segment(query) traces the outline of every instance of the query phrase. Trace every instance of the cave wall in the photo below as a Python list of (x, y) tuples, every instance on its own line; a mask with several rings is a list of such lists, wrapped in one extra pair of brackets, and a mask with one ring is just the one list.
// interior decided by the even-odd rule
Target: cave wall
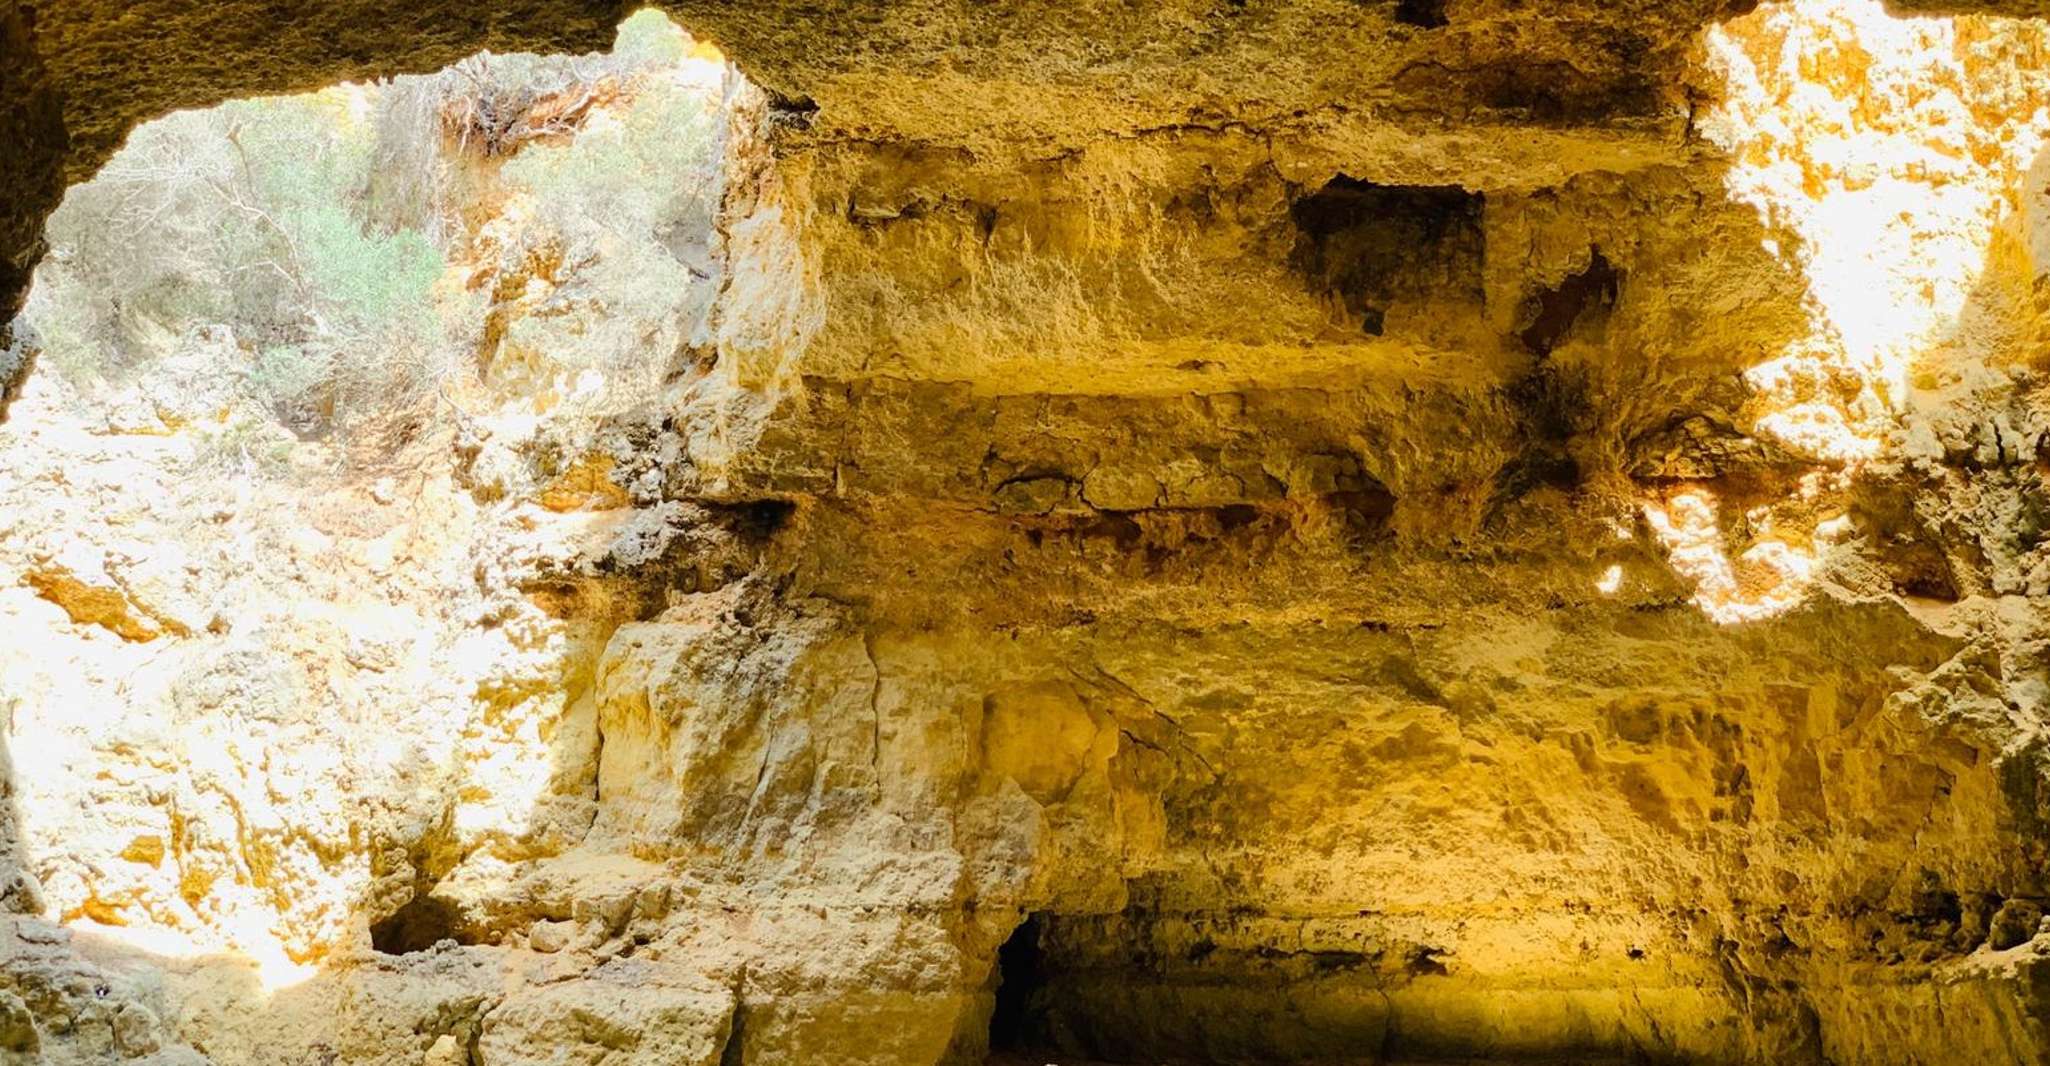
[[(936, 3), (909, 12), (895, 4), (701, 4), (673, 12), (689, 30), (727, 50), (757, 83), (839, 140), (1048, 156), (1095, 141), (1155, 131), (1242, 129), (1299, 151), (1310, 164), (1391, 155), (1393, 165), (1434, 166), (1418, 140), (1479, 148), (1501, 165), (1554, 170), (1575, 165), (1559, 154), (1617, 160), (1658, 153), (1683, 122), (1677, 59), (1694, 29), (1721, 13), (1714, 3), (1593, 5), (1537, 13), (1511, 5), (1463, 4), (1454, 24), (1432, 3), (1415, 11), (1333, 2), (1304, 5), (1166, 4), (1103, 19), (1091, 11), (1054, 6)], [(10, 309), (37, 254), (38, 228), (68, 183), (91, 175), (138, 121), (236, 96), (308, 90), (343, 79), (433, 69), (478, 50), (578, 52), (603, 48), (628, 6), (603, 2), (532, 2), (472, 7), (423, 4), (400, 10), (344, 3), (258, 11), (227, 4), (40, 4), (9, 0), (0, 59), (11, 139), (6, 253)]]
[[(1124, 1061), (1377, 1061), (1444, 1056), (1634, 1055), (1697, 1062), (2045, 1062), (2045, 847), (2041, 360), (2043, 31), (2031, 22), (1902, 20), (1861, 4), (1387, 5), (1157, 4), (1115, 12), (1023, 5), (705, 5), (676, 12), (762, 87), (738, 90), (706, 357), (654, 422), (603, 440), (568, 506), (546, 476), (508, 478), (508, 526), (473, 539), (505, 564), (433, 625), (510, 643), (443, 718), (395, 713), (413, 674), (377, 681), (352, 728), (404, 737), (467, 729), (491, 777), (391, 776), (368, 749), (319, 782), (251, 757), (271, 822), (250, 833), (236, 810), (179, 811), (268, 878), (233, 887), (314, 975), (280, 988), (243, 955), (157, 958), (102, 901), (159, 892), (123, 832), (59, 832), (95, 796), (171, 826), (147, 779), (103, 785), (37, 768), (27, 831), (47, 842), (16, 865), (81, 871), (49, 889), (80, 912), (13, 919), (0, 1036), (58, 1063), (111, 1055), (222, 1062), (979, 1062), (1002, 983), (999, 948), (1031, 914), (1038, 958), (1015, 1036), (1031, 1048)], [(5, 175), (17, 291), (60, 185), (89, 175), (135, 121), (175, 106), (445, 62), (478, 47), (584, 50), (610, 36), (612, 5), (309, 12), (259, 20), (238, 6), (20, 5), (0, 24), (9, 129), (26, 131)], [(148, 741), (84, 729), (61, 760), (116, 777), (150, 761)], [(81, 625), (61, 589), (35, 589), (39, 626)], [(659, 555), (618, 553), (618, 529), (667, 529)], [(470, 516), (477, 486), (450, 473), (435, 506)], [(27, 718), (61, 720), (61, 675)], [(222, 677), (276, 665), (264, 646)]]

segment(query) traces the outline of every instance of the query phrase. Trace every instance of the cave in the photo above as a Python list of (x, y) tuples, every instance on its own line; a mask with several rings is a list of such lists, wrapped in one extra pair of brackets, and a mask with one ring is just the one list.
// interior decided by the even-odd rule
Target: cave
[(1434, 29), (1449, 25), (1450, 20), (1446, 12), (1447, 0), (1399, 0), (1395, 14), (1396, 20), (1403, 24), (1424, 29)]
[(1596, 249), (1590, 251), (1588, 264), (1553, 286), (1533, 295), (1525, 304), (1524, 315), (1530, 322), (1519, 332), (1519, 339), (1532, 354), (1541, 357), (1548, 355), (1576, 328), (1598, 328), (1618, 300), (1621, 280), (1614, 266)]
[(1089, 8), (1053, 1), (662, 6), (552, 0), (496, 5), (0, 4), (0, 800), (0, 1048), (28, 1066), (100, 1065), (1283, 1066), (1652, 1062), (1731, 1066), (2018, 1066), (2050, 1060), (2049, 409), (2041, 283), (2050, 265), (2050, 21), (2008, 0), (1272, 3)]
[(443, 941), (462, 943), (456, 934), (461, 915), (454, 906), (429, 894), (421, 894), (386, 917), (370, 924), (369, 931), (373, 948), (376, 952), (389, 955), (404, 955), (430, 950)]
[(1404, 186), (1375, 184), (1339, 173), (1315, 191), (1293, 200), (1288, 211), (1298, 236), (1292, 260), (1312, 286), (1329, 294), (1358, 321), (1365, 334), (1380, 336), (1387, 328), (1392, 304), (1398, 300), (1456, 301), (1467, 298), (1479, 288), (1483, 238), (1481, 223), (1485, 196), (1456, 186)]
[(1028, 1059), (1049, 1054), (1043, 1007), (1035, 1001), (1046, 991), (1047, 975), (1040, 941), (1044, 919), (1033, 914), (1022, 921), (997, 950), (995, 965), (995, 994), (989, 1022), (988, 1048), (993, 1055)]

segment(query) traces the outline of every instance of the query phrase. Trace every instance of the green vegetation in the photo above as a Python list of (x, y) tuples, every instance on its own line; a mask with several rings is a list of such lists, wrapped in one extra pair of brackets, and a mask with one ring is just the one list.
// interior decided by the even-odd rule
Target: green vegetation
[[(141, 127), (93, 181), (73, 188), (47, 228), (53, 250), (39, 271), (23, 321), (44, 366), (86, 397), (111, 388), (153, 388), (152, 370), (180, 352), (224, 352), (247, 401), (303, 438), (355, 433), (382, 423), (422, 417), (452, 374), (526, 388), (596, 369), (610, 390), (657, 389), (707, 297), (717, 152), (716, 103), (704, 88), (673, 76), (691, 43), (666, 17), (646, 11), (624, 22), (614, 54), (588, 57), (476, 56), (442, 73), (177, 114)], [(491, 303), (521, 296), (524, 276), (545, 259), (551, 292), (545, 313), (495, 314)], [(510, 195), (532, 202), (486, 240), (472, 229)], [(524, 352), (520, 360), (496, 360), (498, 347)], [(478, 271), (512, 281), (477, 285)]]
[(352, 208), (371, 168), (371, 128), (346, 114), (351, 90), (307, 96), (236, 102), (209, 111), (180, 113), (142, 127), (96, 179), (73, 190), (50, 224), (52, 267), (39, 272), (28, 313), (49, 364), (80, 388), (131, 381), (166, 352), (199, 331), (225, 332), (251, 354), (250, 384), (297, 429), (313, 433), (364, 407), (402, 402), (424, 387), (425, 353), (444, 342), (430, 292), (444, 265), (441, 252), (417, 230), (382, 233), (366, 228)]

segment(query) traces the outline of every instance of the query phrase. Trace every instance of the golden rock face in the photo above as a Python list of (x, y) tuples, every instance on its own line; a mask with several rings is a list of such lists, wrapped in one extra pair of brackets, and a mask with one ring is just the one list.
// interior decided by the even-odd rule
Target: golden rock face
[[(382, 481), (177, 479), (166, 464), (190, 426), (161, 414), (151, 433), (87, 432), (61, 421), (31, 375), (0, 438), (9, 519), (0, 702), (12, 715), (0, 1047), (41, 1062), (692, 1063), (1260, 1062), (1643, 1058), (1710, 1063), (2032, 1063), (2050, 1060), (2046, 721), (2043, 371), (2050, 30), (2029, 11), (1903, 15), (1860, 0), (1717, 4), (1250, 3), (1133, 6), (715, 5), (677, 18), (732, 57), (719, 214), (704, 255), (707, 310), (650, 357), (677, 361), (653, 403), (572, 415), (558, 389), (489, 380), (393, 457)], [(236, 5), (0, 11), (8, 128), (30, 149), (0, 162), (17, 289), (63, 182), (87, 178), (133, 123), (172, 107), (444, 62), (480, 46), (579, 50), (603, 44), (620, 12), (590, 3), (363, 13), (344, 3), (281, 25)], [(494, 324), (547, 315), (575, 267), (492, 275)]]

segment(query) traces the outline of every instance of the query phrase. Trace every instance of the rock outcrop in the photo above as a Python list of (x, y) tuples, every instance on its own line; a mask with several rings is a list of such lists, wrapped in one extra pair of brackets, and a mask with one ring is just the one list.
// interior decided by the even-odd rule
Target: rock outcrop
[[(2050, 1062), (2050, 613), (2050, 401), (2043, 396), (2050, 267), (2050, 27), (2029, 4), (1892, 13), (1864, 0), (1761, 4), (1249, 3), (1130, 6), (710, 4), (675, 17), (726, 51), (718, 205), (685, 315), (646, 324), (657, 393), (575, 404), (519, 321), (558, 341), (608, 318), (569, 265), (514, 255), (517, 212), (484, 196), (463, 285), (490, 296), (479, 374), (375, 461), (279, 433), (199, 466), (220, 400), (197, 348), (171, 406), (142, 393), (81, 426), (57, 375), (31, 371), (1, 435), (1, 706), (11, 717), (0, 1047), (23, 1062), (945, 1064), (1009, 1053), (1127, 1062), (1358, 1062), (1579, 1057), (1722, 1063)], [(62, 185), (87, 179), (135, 123), (177, 106), (441, 64), (479, 47), (585, 51), (610, 40), (613, 5), (533, 2), (474, 11), (333, 4), (282, 22), (242, 5), (29, 5), (0, 12), (5, 187), (0, 292), (21, 290)]]

